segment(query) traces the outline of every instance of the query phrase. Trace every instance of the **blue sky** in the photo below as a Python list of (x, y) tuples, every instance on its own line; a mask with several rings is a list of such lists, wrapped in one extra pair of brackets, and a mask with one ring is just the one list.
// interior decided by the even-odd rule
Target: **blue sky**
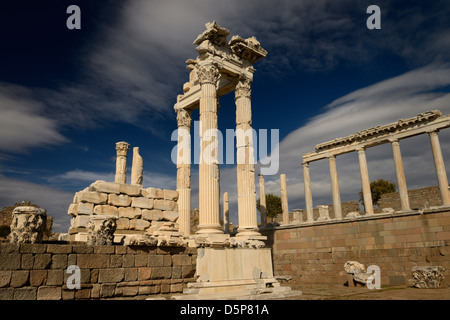
[[(1, 5), (0, 28), (2, 43), (0, 57), (0, 208), (26, 199), (43, 207), (55, 218), (54, 231), (67, 232), (70, 219), (66, 212), (74, 194), (96, 180), (114, 181), (116, 141), (128, 141), (132, 147), (138, 146), (144, 161), (144, 187), (176, 188), (176, 168), (170, 157), (175, 143), (170, 138), (177, 124), (173, 106), (189, 76), (184, 61), (197, 55), (193, 41), (205, 28), (205, 23), (215, 20), (218, 24), (243, 37), (255, 36), (269, 53), (265, 59), (256, 63), (252, 94), (253, 128), (257, 129), (279, 129), (280, 143), (274, 151), (280, 154), (279, 172), (272, 176), (266, 176), (266, 192), (279, 193), (279, 174), (287, 173), (289, 209), (304, 208), (301, 154), (314, 150), (316, 144), (433, 109), (439, 109), (445, 114), (450, 113), (450, 4), (446, 1), (363, 1), (359, 0), (279, 1), (174, 1), (170, 0), (88, 1), (16, 1)], [(422, 136), (401, 141), (408, 188), (437, 185), (428, 137)], [(357, 155), (350, 154), (337, 157), (337, 162), (342, 201), (356, 200), (361, 189)], [(384, 145), (366, 150), (370, 179), (385, 178), (396, 182), (390, 146)], [(310, 164), (314, 206), (332, 203), (327, 161)], [(231, 220), (236, 224), (236, 174), (234, 165), (222, 165), (221, 170), (221, 190), (230, 192)], [(235, 107), (232, 95), (221, 98), (219, 130), (235, 129)], [(70, 30), (66, 28), (67, 6), (77, 4), (81, 10), (81, 30)], [(366, 8), (373, 3), (381, 8), (381, 30), (368, 30)], [(450, 133), (443, 130), (440, 136), (445, 162), (450, 162)], [(193, 208), (198, 204), (198, 167), (192, 166)]]

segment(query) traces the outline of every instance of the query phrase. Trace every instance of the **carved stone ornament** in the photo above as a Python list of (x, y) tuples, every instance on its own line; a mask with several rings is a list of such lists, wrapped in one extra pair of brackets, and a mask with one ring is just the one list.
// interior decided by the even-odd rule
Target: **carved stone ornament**
[(176, 109), (177, 115), (177, 123), (178, 127), (190, 127), (192, 119), (191, 112), (185, 109), (178, 109), (177, 111)]
[(116, 148), (117, 156), (127, 156), (130, 146), (127, 142), (117, 142), (116, 144)]
[(87, 229), (87, 245), (109, 245), (113, 244), (114, 237), (114, 233), (117, 227), (116, 223), (117, 217), (113, 215), (94, 215), (90, 217), (86, 227)]
[(28, 206), (19, 206), (14, 209), (12, 213), (12, 222), (10, 228), (11, 229), (10, 240), (11, 243), (38, 243), (42, 241), (43, 235), (46, 225), (47, 218), (45, 209), (36, 207)]
[(215, 65), (211, 64), (207, 64), (199, 67), (198, 72), (197, 74), (200, 82), (200, 84), (205, 84), (209, 83), (215, 85), (216, 85), (220, 75), (218, 68)]
[(248, 80), (242, 80), (237, 83), (235, 91), (235, 100), (236, 100), (240, 98), (246, 98), (250, 99), (251, 97), (251, 82)]

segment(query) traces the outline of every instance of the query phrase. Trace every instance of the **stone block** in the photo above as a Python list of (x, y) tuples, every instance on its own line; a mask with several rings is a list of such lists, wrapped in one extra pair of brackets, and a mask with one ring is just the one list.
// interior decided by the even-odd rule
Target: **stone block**
[(142, 218), (149, 221), (156, 220), (156, 221), (164, 219), (163, 218), (163, 212), (160, 210), (151, 210), (143, 209), (142, 212)]
[(89, 191), (94, 191), (111, 194), (119, 194), (120, 192), (120, 185), (119, 183), (111, 182), (106, 182), (101, 180), (97, 180), (89, 186)]
[(78, 198), (81, 203), (105, 204), (107, 203), (108, 197), (106, 193), (102, 193), (94, 191), (83, 191), (78, 194)]
[(68, 254), (72, 252), (72, 246), (68, 244), (49, 244), (48, 243), (46, 252), (49, 253), (60, 254), (64, 254), (62, 253)]
[(21, 257), (21, 268), (24, 269), (32, 269), (34, 262), (34, 258), (33, 254), (29, 253), (30, 254), (22, 254)]
[(172, 211), (178, 208), (175, 201), (167, 200), (155, 200), (154, 203), (154, 209), (166, 211)]
[(36, 287), (41, 286), (46, 283), (47, 279), (47, 270), (31, 270), (30, 273), (29, 279), (30, 285)]
[(150, 255), (152, 256), (148, 256), (148, 265), (149, 267), (153, 267), (164, 266), (164, 257), (166, 256), (160, 255)]
[(115, 293), (116, 284), (115, 286), (115, 284), (105, 283), (106, 284), (101, 284), (100, 293), (100, 297), (102, 298), (106, 298), (113, 297)]
[(141, 219), (130, 219), (129, 221), (130, 225), (129, 229), (132, 230), (137, 230), (142, 231), (147, 229), (151, 225), (149, 221)]
[(12, 271), (0, 271), (0, 288), (4, 287), (8, 287), (10, 283), (11, 279)]
[(21, 244), (15, 243), (1, 243), (0, 248), (0, 254), (18, 253), (21, 246)]
[(21, 287), (23, 288), (18, 288), (14, 290), (14, 294), (13, 299), (16, 300), (36, 300), (37, 294), (37, 288), (33, 287)]
[(109, 255), (105, 254), (81, 254), (77, 255), (77, 266), (82, 269), (84, 268), (89, 269), (96, 268), (98, 269), (103, 268), (107, 268), (108, 266), (109, 259)]
[(52, 256), (51, 270), (52, 269), (66, 269), (68, 266), (68, 255), (66, 254), (56, 254)]
[(118, 216), (118, 208), (114, 206), (108, 205), (97, 205), (95, 206), (93, 211), (95, 215), (113, 215)]
[(174, 266), (191, 265), (191, 260), (190, 256), (186, 255), (173, 255), (172, 258), (172, 262)]
[(138, 268), (138, 279), (139, 281), (152, 279), (152, 270), (155, 268), (146, 267), (142, 267), (144, 268)]
[(176, 211), (164, 211), (163, 214), (163, 220), (175, 222), (178, 218), (179, 217), (179, 213)]
[(147, 255), (135, 255), (135, 267), (147, 267), (148, 262), (148, 258)]
[(83, 203), (79, 202), (77, 208), (77, 215), (89, 215), (93, 214), (93, 210), (94, 204), (92, 203)]
[(71, 216), (76, 216), (78, 213), (78, 203), (74, 203), (70, 204), (68, 209), (67, 214)]
[(34, 258), (34, 262), (33, 269), (47, 269), (50, 267), (51, 261), (51, 254), (36, 254)]
[(120, 218), (116, 220), (116, 230), (128, 230), (130, 226), (130, 220), (127, 218)]
[(12, 274), (10, 284), (11, 287), (22, 287), (26, 285), (28, 281), (29, 277), (29, 271), (27, 270), (15, 270), (17, 271), (13, 271)]
[(119, 268), (115, 269), (100, 269), (99, 272), (99, 277), (98, 282), (101, 283), (117, 283), (123, 281), (125, 272), (123, 268)]
[(37, 293), (37, 300), (61, 300), (62, 298), (62, 288), (57, 286), (43, 286), (38, 288)]
[(136, 281), (138, 278), (138, 268), (126, 268), (125, 270), (124, 277), (124, 281), (127, 282), (132, 281)]
[(165, 200), (170, 200), (177, 201), (179, 196), (178, 191), (174, 190), (163, 189), (164, 197)]
[(140, 208), (128, 207), (120, 207), (118, 211), (119, 213), (119, 218), (124, 218), (133, 219), (141, 217), (142, 213)]
[(152, 280), (157, 279), (170, 279), (171, 277), (172, 271), (172, 267), (153, 267), (152, 270), (151, 274), (151, 278)]
[(14, 293), (14, 289), (12, 288), (0, 288), (0, 300), (13, 300)]
[(47, 248), (47, 245), (45, 244), (41, 244), (33, 243), (35, 244), (27, 243), (23, 243), (21, 244), (20, 245), (20, 253), (31, 253), (36, 254), (45, 253)]
[(117, 194), (110, 194), (108, 197), (108, 204), (113, 205), (111, 206), (126, 207), (130, 206), (131, 202), (131, 197), (125, 194), (115, 195)]
[(86, 227), (87, 224), (89, 220), (90, 215), (79, 215), (77, 216), (72, 218), (71, 221), (71, 228), (77, 228)]
[(144, 197), (135, 197), (137, 198), (132, 198), (132, 204), (131, 202), (132, 207), (135, 207), (143, 209), (153, 209), (154, 202), (153, 199), (151, 199)]
[(64, 271), (62, 270), (48, 270), (47, 275), (47, 280), (46, 284), (50, 286), (62, 286), (64, 283)]
[(121, 184), (120, 185), (119, 190), (120, 188), (120, 193), (125, 194), (131, 196), (140, 196), (141, 194), (141, 186), (139, 185)]

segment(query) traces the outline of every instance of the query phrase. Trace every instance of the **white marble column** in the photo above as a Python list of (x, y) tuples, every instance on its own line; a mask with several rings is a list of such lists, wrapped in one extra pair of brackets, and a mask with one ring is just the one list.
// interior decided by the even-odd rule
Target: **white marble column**
[(282, 210), (283, 224), (289, 224), (289, 218), (288, 199), (287, 190), (286, 175), (281, 173), (280, 177), (281, 197)]
[(338, 178), (336, 164), (336, 160), (335, 156), (331, 155), (330, 154), (328, 158), (329, 162), (330, 174), (331, 183), (332, 197), (333, 201), (334, 217), (336, 219), (342, 219), (342, 213), (340, 195)]
[(441, 149), (438, 135), (438, 131), (429, 132), (429, 133), (434, 161), (437, 178), (440, 191), (441, 199), (443, 205), (450, 205), (450, 197), (448, 187), (448, 180), (444, 161)]
[(229, 234), (230, 233), (230, 229), (229, 210), (229, 197), (228, 192), (225, 192), (223, 195), (223, 214), (224, 232), (225, 234)]
[(398, 190), (400, 199), (401, 210), (410, 210), (410, 207), (407, 187), (402, 159), (399, 143), (398, 139), (392, 139), (391, 142), (392, 146), (394, 163), (397, 181)]
[(305, 162), (302, 163), (303, 170), (304, 184), (305, 204), (307, 216), (307, 222), (313, 222), (314, 218), (313, 217), (313, 205), (311, 188), (310, 175), (309, 167), (309, 163)]
[(191, 160), (191, 143), (190, 139), (191, 115), (191, 111), (183, 109), (179, 109), (177, 112), (178, 138), (177, 148), (177, 190), (179, 194), (178, 203), (178, 208), (179, 216), (178, 220), (179, 226), (179, 232), (185, 236), (189, 236), (191, 232), (190, 218), (191, 204), (191, 170), (190, 166)]
[(266, 202), (265, 185), (264, 176), (261, 174), (259, 174), (259, 178), (260, 198), (260, 204), (261, 222), (261, 226), (263, 227), (267, 225), (267, 221)]
[(134, 147), (133, 150), (132, 168), (131, 173), (131, 184), (139, 185), (142, 186), (143, 184), (143, 158), (140, 156), (139, 151), (139, 147)]
[(198, 75), (201, 87), (200, 110), (200, 148), (199, 181), (199, 222), (197, 234), (211, 234), (224, 233), (220, 224), (220, 180), (218, 147), (214, 147), (218, 142), (218, 137), (217, 133), (218, 127), (217, 111), (218, 107), (216, 89), (216, 85), (220, 75), (218, 68), (210, 62), (199, 66)]
[(241, 236), (245, 237), (252, 236), (260, 236), (257, 224), (256, 194), (254, 160), (253, 145), (251, 109), (251, 91), (250, 86), (251, 82), (245, 79), (238, 81), (235, 91), (236, 117), (236, 135), (237, 157), (237, 180), (238, 202), (238, 210), (239, 224), (237, 237)]
[(369, 175), (368, 170), (365, 152), (365, 148), (359, 148), (358, 150), (357, 148), (359, 161), (362, 191), (363, 197), (365, 210), (366, 214), (373, 214), (374, 212), (371, 192)]
[(130, 146), (127, 142), (117, 142), (116, 145), (116, 167), (115, 182), (117, 183), (121, 183), (125, 184), (126, 183), (127, 161), (127, 157)]

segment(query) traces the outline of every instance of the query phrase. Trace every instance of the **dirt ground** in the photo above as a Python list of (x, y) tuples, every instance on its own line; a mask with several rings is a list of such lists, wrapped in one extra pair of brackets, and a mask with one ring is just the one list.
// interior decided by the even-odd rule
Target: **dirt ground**
[(420, 289), (412, 287), (401, 286), (395, 287), (383, 287), (380, 289), (373, 289), (371, 290), (365, 287), (328, 286), (323, 285), (321, 286), (303, 286), (297, 289), (302, 290), (302, 295), (298, 296), (289, 297), (288, 300), (450, 300), (450, 287), (435, 289)]

